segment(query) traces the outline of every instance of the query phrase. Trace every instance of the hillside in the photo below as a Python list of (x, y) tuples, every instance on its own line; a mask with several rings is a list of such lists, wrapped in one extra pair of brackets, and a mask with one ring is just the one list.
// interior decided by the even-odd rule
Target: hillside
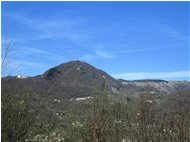
[(151, 92), (152, 90), (152, 93), (160, 92), (161, 93), (169, 94), (174, 93), (178, 91), (189, 91), (190, 89), (190, 82), (186, 81), (173, 81), (157, 80), (150, 80), (146, 79), (148, 80), (134, 80), (132, 81), (120, 80), (123, 86), (126, 90), (126, 91), (133, 92), (142, 91), (142, 90), (147, 88), (148, 87)]
[[(176, 102), (182, 102), (181, 106), (186, 107), (190, 101), (189, 95), (190, 89), (190, 82), (186, 81), (180, 81), (148, 80), (140, 80), (128, 81), (120, 79), (119, 80), (115, 79), (103, 71), (92, 66), (87, 63), (80, 61), (70, 61), (72, 62), (65, 63), (52, 68), (46, 71), (42, 74), (34, 77), (10, 76), (2, 78), (2, 108), (8, 116), (10, 115), (14, 117), (20, 117), (19, 112), (13, 115), (9, 107), (13, 105), (13, 109), (20, 109), (14, 106), (21, 105), (26, 102), (27, 106), (23, 108), (27, 108), (28, 105), (29, 118), (33, 118), (30, 113), (34, 113), (34, 118), (35, 122), (32, 129), (30, 128), (31, 132), (35, 132), (36, 128), (38, 133), (40, 131), (47, 132), (59, 129), (66, 131), (70, 131), (68, 127), (68, 117), (73, 116), (72, 121), (76, 121), (77, 124), (79, 120), (83, 121), (88, 114), (91, 108), (96, 107), (92, 110), (100, 111), (98, 109), (105, 111), (104, 107), (109, 110), (114, 108), (115, 113), (109, 112), (110, 117), (116, 115), (117, 117), (121, 115), (123, 110), (127, 111), (123, 108), (126, 104), (129, 109), (128, 110), (132, 110), (136, 108), (136, 103), (140, 101), (143, 95), (148, 94), (144, 101), (155, 105), (155, 109), (159, 109), (158, 120), (166, 110), (175, 111)], [(103, 98), (96, 102), (97, 97)], [(4, 121), (8, 119), (3, 117)], [(8, 111), (5, 110), (7, 106)], [(185, 111), (183, 108), (181, 112)], [(102, 115), (105, 113), (99, 113)], [(76, 125), (81, 125), (80, 123)]]
[(154, 98), (159, 98), (159, 102), (163, 105), (167, 104), (168, 100), (172, 100), (177, 93), (181, 91), (186, 92), (190, 92), (190, 82), (186, 81), (175, 81), (153, 80), (141, 80), (127, 81), (121, 79), (117, 80), (112, 77), (105, 72), (92, 66), (87, 63), (80, 61), (69, 61), (71, 62), (61, 64), (46, 71), (41, 75), (25, 78), (10, 77), (6, 77), (2, 78), (2, 98), (5, 91), (8, 88), (17, 95), (25, 93), (29, 99), (32, 105), (36, 106), (36, 105), (45, 100), (47, 104), (47, 108), (55, 113), (55, 108), (62, 108), (62, 106), (66, 106), (67, 109), (73, 108), (73, 103), (78, 102), (78, 100), (89, 100), (95, 94), (101, 95), (103, 91), (108, 93), (111, 99), (116, 99), (129, 100), (132, 102), (138, 99), (140, 94), (144, 91), (149, 91)]
[(190, 91), (190, 82), (186, 81), (175, 81), (153, 80), (139, 80), (127, 81), (121, 79), (117, 80), (112, 77), (105, 72), (90, 65), (90, 64), (80, 61), (69, 61), (71, 62), (61, 64), (46, 71), (42, 74), (37, 76), (25, 78), (9, 77), (11, 76), (2, 78), (2, 90), (8, 86), (14, 90), (14, 91), (19, 92), (23, 90), (29, 90), (34, 94), (30, 97), (34, 97), (37, 99), (44, 96), (47, 96), (51, 98), (55, 98), (55, 97), (68, 100), (73, 98), (90, 96), (96, 91), (104, 91), (108, 92), (111, 96), (130, 96), (127, 94), (138, 94), (139, 91), (148, 90), (152, 92), (150, 93), (157, 94), (170, 94), (175, 93), (179, 91)]
[(67, 98), (71, 99), (73, 97), (89, 96), (94, 91), (100, 91), (105, 90), (111, 93), (112, 94), (118, 94), (119, 92), (120, 87), (122, 86), (121, 82), (113, 78), (109, 75), (103, 71), (100, 70), (84, 62), (78, 61), (70, 61), (72, 62), (65, 63), (52, 68), (46, 71), (41, 75), (20, 79), (16, 77), (6, 77), (2, 78), (2, 86), (4, 89), (4, 86), (8, 84), (12, 88), (18, 91), (21, 87), (22, 85), (22, 88), (30, 88), (34, 93), (39, 94), (45, 94), (49, 93), (53, 96), (60, 96), (63, 98)]

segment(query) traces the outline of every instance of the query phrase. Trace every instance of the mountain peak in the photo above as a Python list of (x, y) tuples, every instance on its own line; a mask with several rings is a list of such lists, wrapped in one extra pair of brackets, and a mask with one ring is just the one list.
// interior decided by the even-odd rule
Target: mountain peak
[(106, 73), (98, 69), (87, 63), (82, 61), (76, 60), (77, 61), (72, 61), (61, 64), (52, 68), (51, 68), (44, 73), (43, 76), (47, 79), (60, 78), (58, 79), (65, 78), (69, 78), (75, 80), (81, 78), (88, 77), (93, 78), (99, 76), (107, 75), (108, 76)]
[(80, 60), (74, 60), (67, 62), (60, 65), (68, 64), (72, 64), (74, 65), (77, 64), (75, 65), (84, 64), (89, 64), (85, 62)]
[(72, 61), (65, 63), (59, 65), (52, 68), (48, 70), (43, 74), (43, 78), (47, 79), (48, 80), (55, 80), (64, 86), (78, 87), (80, 87), (78, 86), (87, 88), (91, 86), (91, 87), (95, 87), (97, 86), (105, 88), (105, 85), (108, 90), (118, 90), (121, 84), (121, 83), (110, 76), (105, 72), (99, 69), (98, 69), (87, 63), (82, 61), (76, 60), (77, 61)]
[(92, 66), (82, 61), (77, 60), (75, 61), (71, 61), (64, 63), (61, 64), (52, 68), (51, 68), (44, 73), (43, 76), (44, 76), (49, 79), (56, 76), (56, 74), (59, 74), (60, 75), (64, 73), (65, 75), (65, 73), (74, 72), (75, 70), (79, 70), (78, 71), (82, 69), (82, 66)]

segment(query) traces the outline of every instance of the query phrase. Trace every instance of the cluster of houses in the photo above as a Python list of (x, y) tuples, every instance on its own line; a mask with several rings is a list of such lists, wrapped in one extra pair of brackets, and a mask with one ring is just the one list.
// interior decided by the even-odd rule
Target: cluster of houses
[(17, 74), (17, 78), (19, 79), (23, 79), (30, 78), (28, 76), (18, 75)]
[(75, 100), (78, 101), (82, 101), (92, 99), (94, 98), (90, 96), (85, 96), (87, 97), (83, 97), (73, 98), (68, 101), (72, 101)]

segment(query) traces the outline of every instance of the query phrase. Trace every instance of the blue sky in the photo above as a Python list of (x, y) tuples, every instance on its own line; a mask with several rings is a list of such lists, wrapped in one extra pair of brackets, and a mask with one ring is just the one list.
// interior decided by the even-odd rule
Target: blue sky
[(52, 67), (72, 60), (81, 60), (87, 62), (96, 67), (105, 71), (109, 74), (116, 78), (130, 79), (135, 79), (154, 78), (172, 80), (189, 80), (189, 41), (190, 37), (189, 32), (189, 2), (2, 2), (2, 56), (4, 53), (3, 48), (6, 44), (11, 42), (10, 60), (9, 67), (3, 73), (3, 75), (15, 75), (19, 74), (33, 76), (40, 74)]

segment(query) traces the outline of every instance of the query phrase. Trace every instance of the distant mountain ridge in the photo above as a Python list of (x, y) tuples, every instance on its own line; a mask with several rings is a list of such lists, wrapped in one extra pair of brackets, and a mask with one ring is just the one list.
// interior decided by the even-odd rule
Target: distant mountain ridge
[(178, 91), (190, 91), (190, 82), (188, 81), (171, 81), (159, 80), (155, 80), (147, 79), (145, 80), (136, 80), (130, 81), (120, 80), (122, 84), (126, 91), (128, 90), (128, 92), (135, 92), (140, 90), (144, 90), (142, 89), (149, 87), (149, 90), (151, 87), (151, 90), (162, 93), (168, 93), (166, 94), (174, 93)]
[(149, 79), (135, 80), (129, 80), (119, 79), (120, 81), (127, 82), (167, 82), (169, 81), (158, 79)]

